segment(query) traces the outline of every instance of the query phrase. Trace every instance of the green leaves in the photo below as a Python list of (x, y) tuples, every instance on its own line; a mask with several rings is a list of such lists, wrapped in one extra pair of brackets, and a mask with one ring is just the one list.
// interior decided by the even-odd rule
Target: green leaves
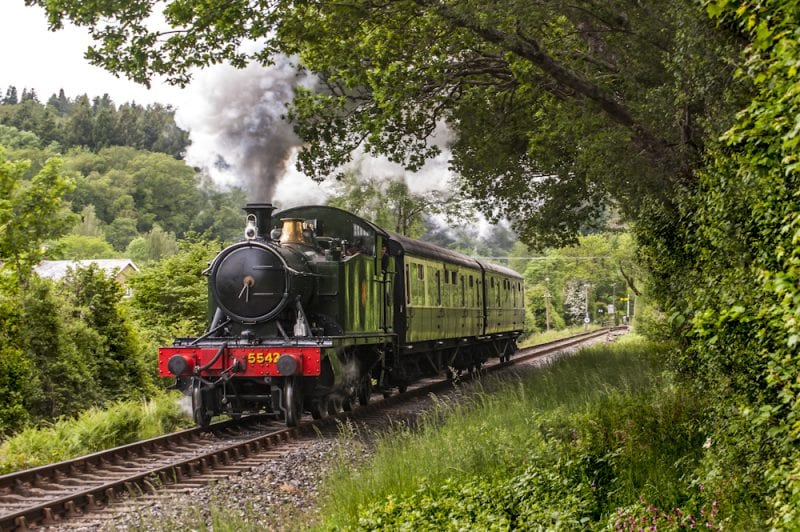
[(40, 171), (29, 180), (25, 179), (25, 174), (30, 166), (30, 161), (9, 161), (5, 156), (4, 151), (0, 147), (0, 258), (6, 261), (15, 272), (21, 283), (25, 284), (32, 268), (45, 255), (41, 245), (47, 240), (54, 239), (66, 233), (74, 219), (64, 206), (62, 196), (74, 186), (72, 180), (61, 173), (61, 161), (57, 159), (49, 159)]

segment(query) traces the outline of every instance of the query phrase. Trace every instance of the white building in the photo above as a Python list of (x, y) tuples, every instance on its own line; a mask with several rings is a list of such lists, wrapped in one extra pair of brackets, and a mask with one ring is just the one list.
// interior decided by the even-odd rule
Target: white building
[(69, 269), (86, 268), (93, 264), (110, 276), (114, 276), (115, 280), (124, 288), (126, 297), (131, 295), (130, 289), (127, 285), (127, 278), (132, 274), (140, 270), (130, 259), (88, 259), (86, 260), (45, 260), (34, 267), (34, 272), (41, 277), (57, 281), (61, 280), (66, 276)]

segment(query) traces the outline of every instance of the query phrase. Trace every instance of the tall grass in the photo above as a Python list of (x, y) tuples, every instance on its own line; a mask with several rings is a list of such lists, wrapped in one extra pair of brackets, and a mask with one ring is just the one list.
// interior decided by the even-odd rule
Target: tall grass
[[(326, 528), (486, 528), (569, 528), (640, 527), (644, 523), (678, 523), (706, 516), (713, 528), (719, 519), (710, 494), (702, 492), (694, 478), (706, 436), (703, 431), (704, 399), (676, 385), (660, 363), (664, 348), (633, 337), (614, 344), (587, 348), (576, 356), (562, 359), (538, 372), (527, 372), (506, 383), (491, 380), (465, 391), (463, 401), (443, 400), (413, 428), (401, 425), (377, 437), (374, 458), (357, 467), (343, 459), (323, 486), (323, 511)], [(358, 438), (350, 438), (347, 445), (353, 447), (368, 445)]]
[(178, 393), (166, 393), (147, 400), (117, 402), (104, 409), (92, 408), (73, 418), (60, 419), (51, 425), (41, 428), (28, 428), (14, 435), (0, 444), (0, 475), (60, 461), (167, 433), (191, 425), (191, 421), (178, 405)]

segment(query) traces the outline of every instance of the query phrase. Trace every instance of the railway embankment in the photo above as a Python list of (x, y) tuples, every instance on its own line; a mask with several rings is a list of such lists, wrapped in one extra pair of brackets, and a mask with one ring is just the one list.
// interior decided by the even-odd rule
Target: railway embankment
[(401, 426), (380, 436), (375, 443), (374, 455), (358, 467), (340, 467), (326, 479), (322, 489), (321, 513), (326, 525), (370, 529), (489, 529), (497, 526), (501, 529), (638, 529), (653, 526), (718, 528), (722, 522), (740, 523), (735, 501), (726, 500), (725, 486), (704, 485), (703, 456), (707, 440), (703, 419), (708, 399), (679, 386), (662, 363), (664, 347), (633, 337), (611, 344), (601, 343), (582, 350), (578, 356), (561, 358), (541, 370), (516, 369), (512, 377), (483, 381), (475, 393), (465, 395), (461, 401), (441, 401), (414, 430)]
[(749, 528), (761, 519), (750, 501), (736, 500), (728, 486), (714, 482), (705, 457), (714, 443), (707, 438), (705, 417), (711, 399), (680, 386), (663, 362), (666, 347), (633, 336), (611, 343), (602, 341), (572, 357), (561, 357), (542, 367), (526, 366), (461, 387), (456, 395), (439, 397), (434, 407), (416, 416), (413, 424), (389, 423), (378, 429), (345, 424), (336, 439), (324, 434), (270, 465), (187, 496), (199, 504), (160, 505), (155, 512), (135, 515), (136, 526), (157, 530), (178, 525), (192, 529), (212, 525), (215, 530), (334, 528), (361, 529), (607, 529)]

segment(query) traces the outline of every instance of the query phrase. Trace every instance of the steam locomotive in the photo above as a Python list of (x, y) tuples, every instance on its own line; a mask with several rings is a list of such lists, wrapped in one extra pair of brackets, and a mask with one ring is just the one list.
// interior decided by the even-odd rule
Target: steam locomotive
[(404, 391), (410, 383), (427, 376), (473, 370), (492, 357), (509, 360), (524, 325), (523, 278), (512, 269), (480, 261), (447, 249), (389, 232), (362, 218), (336, 208), (324, 206), (295, 207), (276, 214), (271, 204), (247, 204), (244, 239), (221, 250), (208, 267), (208, 330), (199, 337), (176, 339), (173, 346), (159, 348), (159, 375), (174, 378), (191, 397), (194, 419), (199, 426), (207, 426), (214, 415), (240, 416), (245, 413), (271, 412), (293, 427), (306, 412), (316, 419), (369, 401), (375, 386), (385, 394)]

